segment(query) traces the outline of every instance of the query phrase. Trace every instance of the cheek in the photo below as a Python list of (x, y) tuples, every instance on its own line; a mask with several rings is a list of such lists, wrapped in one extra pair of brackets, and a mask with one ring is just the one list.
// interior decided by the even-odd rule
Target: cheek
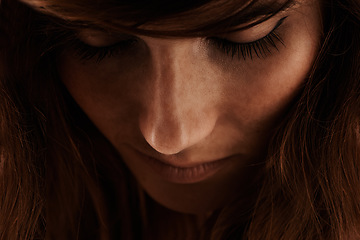
[(139, 87), (134, 79), (138, 77), (136, 72), (127, 67), (118, 67), (131, 64), (121, 61), (109, 61), (105, 64), (101, 64), (89, 63), (83, 64), (75, 57), (70, 53), (64, 53), (60, 58), (59, 70), (61, 79), (64, 84), (74, 99), (96, 126), (100, 129), (110, 141), (116, 139), (114, 127), (121, 128), (123, 133), (130, 131), (135, 132), (127, 124), (130, 120), (137, 118), (138, 111), (135, 110), (140, 108), (141, 95), (137, 94)]

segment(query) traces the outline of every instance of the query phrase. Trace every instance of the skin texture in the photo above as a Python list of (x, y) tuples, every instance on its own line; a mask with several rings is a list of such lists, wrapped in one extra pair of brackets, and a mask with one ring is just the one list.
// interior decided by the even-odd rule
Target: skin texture
[[(82, 109), (119, 152), (127, 166), (150, 196), (163, 205), (178, 212), (201, 214), (211, 211), (228, 203), (237, 193), (245, 197), (251, 191), (253, 179), (263, 161), (269, 137), (291, 102), (300, 90), (311, 68), (317, 53), (321, 35), (321, 21), (319, 1), (303, 0), (293, 7), (250, 29), (221, 36), (231, 41), (242, 42), (254, 41), (268, 34), (282, 18), (287, 17), (276, 31), (285, 44), (277, 42), (278, 50), (270, 46), (271, 53), (259, 59), (254, 53), (252, 59), (232, 58), (202, 38), (155, 38), (139, 36), (136, 44), (97, 63), (94, 59), (90, 60), (81, 60), (74, 49), (66, 49), (59, 59), (59, 70), (61, 78), (70, 93)], [(196, 183), (187, 184), (173, 183), (165, 180), (143, 162), (147, 160), (144, 155), (167, 161), (175, 165), (193, 165), (233, 156), (215, 175)], [(124, 39), (111, 37), (93, 30), (85, 30), (79, 33), (79, 38), (87, 44), (99, 47), (113, 44)]]

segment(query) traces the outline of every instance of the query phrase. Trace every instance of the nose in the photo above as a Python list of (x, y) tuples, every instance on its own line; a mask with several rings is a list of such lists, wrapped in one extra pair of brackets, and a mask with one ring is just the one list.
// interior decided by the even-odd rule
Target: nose
[(216, 112), (213, 107), (213, 99), (212, 88), (209, 83), (209, 76), (206, 72), (206, 66), (197, 61), (197, 49), (191, 41), (178, 42), (169, 40), (159, 40), (149, 44), (148, 43), (151, 61), (149, 73), (147, 77), (148, 90), (144, 104), (144, 110), (140, 116), (139, 123), (141, 132), (149, 145), (154, 149), (160, 153), (168, 155), (178, 153), (200, 142), (212, 133), (216, 120)]

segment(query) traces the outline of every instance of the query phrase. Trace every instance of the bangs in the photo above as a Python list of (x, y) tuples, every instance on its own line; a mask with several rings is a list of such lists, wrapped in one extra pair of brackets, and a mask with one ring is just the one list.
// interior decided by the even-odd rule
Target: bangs
[(164, 0), (56, 0), (21, 0), (38, 11), (48, 15), (53, 16), (55, 20), (60, 20), (61, 24), (71, 28), (91, 28), (100, 29), (112, 32), (121, 31), (121, 32), (151, 36), (176, 36), (193, 37), (204, 36), (248, 28), (266, 20), (276, 14), (287, 9), (295, 4), (296, 0), (194, 0), (184, 0), (180, 1)]

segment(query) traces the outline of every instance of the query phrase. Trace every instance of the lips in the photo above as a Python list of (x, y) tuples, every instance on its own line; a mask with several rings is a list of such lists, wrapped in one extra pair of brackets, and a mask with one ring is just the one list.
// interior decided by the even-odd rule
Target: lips
[(141, 154), (142, 155), (141, 159), (150, 167), (153, 172), (166, 181), (174, 183), (185, 184), (200, 182), (209, 178), (214, 175), (226, 165), (230, 158), (226, 158), (218, 160), (206, 162), (204, 163), (194, 164), (187, 166), (180, 166), (168, 163), (162, 160), (161, 160)]

